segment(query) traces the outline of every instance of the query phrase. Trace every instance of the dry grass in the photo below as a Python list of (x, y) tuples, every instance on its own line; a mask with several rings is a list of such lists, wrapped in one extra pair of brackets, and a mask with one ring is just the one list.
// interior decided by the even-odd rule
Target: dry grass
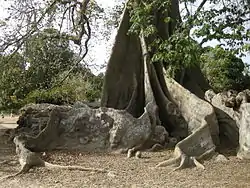
[[(172, 167), (161, 168), (157, 169), (153, 168), (156, 164), (170, 157), (172, 151), (168, 151), (152, 153), (143, 153), (143, 158), (138, 160), (134, 158), (127, 159), (125, 155), (120, 155), (93, 153), (67, 152), (58, 151), (47, 154), (45, 157), (47, 161), (59, 164), (72, 164), (81, 165), (86, 167), (105, 168), (115, 171), (115, 177), (106, 174), (86, 172), (61, 170), (56, 170), (50, 171), (46, 169), (40, 168), (32, 170), (28, 173), (15, 178), (0, 182), (0, 188), (25, 188), (32, 187), (30, 188), (70, 187), (68, 188), (77, 187), (142, 187), (178, 187), (182, 188), (189, 187), (241, 187), (250, 187), (250, 163), (246, 161), (240, 161), (234, 156), (229, 156), (230, 160), (226, 163), (216, 163), (212, 161), (206, 161), (204, 165), (207, 169), (203, 170), (195, 168), (186, 169), (168, 174)], [(10, 143), (6, 144), (6, 139), (2, 134), (3, 130), (0, 130), (0, 163), (4, 160), (13, 160), (8, 164), (0, 164), (0, 177), (17, 172), (19, 168), (19, 164), (15, 163), (17, 159), (14, 152), (14, 145)]]

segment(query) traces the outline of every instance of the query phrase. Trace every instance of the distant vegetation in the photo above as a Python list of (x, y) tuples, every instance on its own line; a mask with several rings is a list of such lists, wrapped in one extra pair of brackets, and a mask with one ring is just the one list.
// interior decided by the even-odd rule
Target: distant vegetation
[[(76, 60), (76, 56), (69, 46), (69, 41), (66, 39), (54, 37), (58, 35), (58, 31), (54, 29), (47, 29), (31, 37), (27, 40), (22, 53), (16, 53), (9, 55), (2, 55), (0, 58), (0, 93), (0, 110), (17, 109), (28, 103), (36, 103), (71, 104), (77, 101), (94, 101), (100, 98), (102, 86), (103, 74), (96, 76), (87, 68), (80, 64), (74, 67)], [(73, 67), (73, 71), (69, 72)], [(63, 79), (64, 81), (60, 83)]]
[(236, 57), (234, 53), (230, 51), (225, 50), (219, 46), (214, 47), (216, 48), (212, 48), (210, 47), (205, 49), (205, 51), (201, 56), (201, 69), (203, 72), (209, 83), (216, 92), (220, 92), (225, 91), (231, 89), (239, 91), (248, 88), (250, 88), (250, 84), (249, 65), (244, 63), (243, 62), (240, 58)]

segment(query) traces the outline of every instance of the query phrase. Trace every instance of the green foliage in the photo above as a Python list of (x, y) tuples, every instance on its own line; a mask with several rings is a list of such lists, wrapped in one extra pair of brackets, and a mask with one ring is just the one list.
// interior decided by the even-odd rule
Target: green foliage
[(246, 88), (249, 87), (249, 83), (247, 83), (250, 78), (247, 74), (244, 74), (244, 70), (246, 70), (246, 66), (242, 61), (241, 59), (236, 57), (234, 53), (231, 51), (227, 51), (222, 48), (218, 46), (214, 48), (208, 48), (205, 53), (201, 56), (201, 67), (204, 74), (215, 91), (220, 92), (226, 90), (233, 89), (238, 91)]
[[(219, 41), (224, 40), (229, 50), (234, 50), (235, 53), (240, 54), (245, 51), (249, 51), (250, 47), (245, 41), (249, 39), (250, 29), (246, 26), (249, 20), (249, 6), (245, 1), (240, 0), (241, 3), (227, 0), (222, 3), (221, 1), (217, 0), (200, 2), (193, 0), (184, 0), (179, 2), (189, 4), (185, 8), (186, 14), (182, 14), (182, 21), (176, 20), (171, 16), (171, 12), (178, 11), (174, 10), (174, 6), (172, 6), (170, 0), (143, 0), (136, 3), (132, 1), (130, 7), (131, 25), (129, 33), (133, 33), (138, 35), (143, 34), (147, 39), (148, 50), (150, 54), (152, 62), (161, 62), (173, 72), (177, 72), (193, 65), (199, 62), (202, 49), (201, 47), (203, 43), (214, 39)], [(164, 33), (163, 27), (159, 27), (159, 23), (163, 21), (165, 22), (165, 26), (168, 31)], [(199, 38), (203, 41), (200, 43), (195, 42), (192, 37)], [(190, 11), (190, 6), (194, 6), (194, 11)], [(209, 4), (209, 8), (204, 7)], [(177, 26), (173, 29), (173, 25)]]
[(50, 90), (35, 90), (28, 94), (28, 95), (25, 99), (25, 103), (48, 103), (55, 104), (59, 105), (71, 103), (69, 102), (72, 101), (70, 91), (65, 89), (61, 87), (57, 87)]
[(153, 14), (153, 12), (155, 9), (155, 7), (159, 6), (161, 1), (160, 0), (158, 4), (155, 0), (151, 3), (150, 3), (146, 1), (144, 3), (140, 2), (140, 4), (136, 6), (134, 6), (134, 2), (131, 3), (130, 12), (130, 20), (132, 24), (130, 28), (129, 33), (134, 33), (138, 35), (142, 32), (143, 35), (147, 37), (148, 37), (155, 34), (157, 31), (157, 30), (154, 24), (153, 24), (155, 17)]
[(0, 57), (0, 110), (12, 109), (16, 109), (28, 103), (42, 103), (65, 104), (71, 104), (77, 101), (94, 101), (100, 98), (102, 85), (103, 75), (96, 76), (92, 74), (90, 70), (83, 67), (81, 64), (74, 68), (70, 74), (60, 86), (52, 87), (57, 83), (64, 79), (68, 75), (68, 71), (74, 66), (76, 60), (75, 55), (69, 47), (69, 42), (63, 35), (59, 35), (58, 31), (53, 29), (47, 29), (31, 37), (27, 40), (22, 54), (13, 54)]
[(16, 53), (11, 55), (5, 56), (1, 56), (0, 59), (0, 68), (1, 66), (0, 73), (0, 109), (15, 108), (19, 108), (22, 104), (22, 100), (21, 102), (20, 98), (24, 97), (26, 90), (25, 83), (24, 85), (25, 75), (25, 63), (24, 59), (20, 54)]
[[(56, 87), (50, 90), (38, 89), (31, 92), (25, 99), (25, 103), (48, 103), (61, 105), (62, 104), (72, 104), (77, 101), (94, 101), (100, 98), (102, 85), (103, 76), (102, 75), (96, 76), (92, 75), (86, 79), (84, 75), (82, 73), (78, 73), (72, 75), (66, 79), (64, 83), (59, 87)], [(61, 75), (64, 76), (64, 74)]]
[(244, 0), (235, 1), (231, 1), (227, 0), (222, 3), (217, 0), (213, 1), (210, 1), (210, 7), (212, 8), (206, 9), (202, 9), (190, 23), (194, 29), (194, 36), (202, 38), (202, 44), (215, 39), (221, 42), (223, 39), (228, 46), (231, 50), (235, 50), (237, 53), (241, 53), (243, 51), (249, 51), (249, 46), (244, 41), (249, 39), (250, 35), (250, 31), (248, 26), (249, 24), (250, 8), (248, 3)]
[[(157, 20), (155, 19), (157, 19), (155, 15), (156, 12), (161, 10), (163, 14), (168, 12), (170, 3), (170, 0), (155, 0), (153, 1), (147, 0), (143, 1), (139, 1), (139, 3), (136, 3), (132, 1), (129, 5), (130, 13), (130, 19), (131, 25), (129, 31), (129, 33), (134, 33), (138, 35), (141, 34), (145, 36), (146, 37), (155, 36), (158, 32), (155, 24)], [(166, 23), (171, 22), (171, 18), (167, 16), (163, 19)]]
[(152, 57), (152, 62), (161, 62), (165, 63), (169, 66), (176, 71), (192, 66), (198, 63), (199, 61), (200, 56), (201, 52), (201, 48), (198, 43), (191, 38), (183, 32), (180, 32), (176, 31), (175, 34), (171, 35), (168, 40), (165, 40), (160, 43), (159, 44), (156, 40), (150, 45), (152, 45), (154, 49), (156, 49), (154, 54)]
[(29, 67), (26, 73), (28, 78), (27, 82), (31, 90), (39, 88), (40, 89), (47, 89), (51, 88), (53, 78), (57, 77), (59, 73), (61, 73), (71, 67), (74, 62), (73, 58), (74, 54), (69, 47), (69, 41), (61, 35), (60, 35), (58, 31), (53, 29), (45, 29), (44, 31), (33, 36), (27, 40), (24, 51), (24, 55), (26, 59), (27, 63), (29, 63)]
[[(152, 54), (151, 59), (152, 62), (161, 62), (167, 66), (172, 70), (172, 76), (174, 76), (175, 72), (179, 71), (183, 69), (194, 65), (199, 62), (199, 57), (201, 53), (201, 49), (200, 45), (189, 36), (189, 29), (184, 27), (184, 25), (180, 25), (171, 33), (164, 33), (170, 37), (163, 36), (159, 33), (163, 32), (157, 28), (156, 23), (162, 21), (166, 24), (178, 24), (178, 20), (174, 20), (168, 16), (170, 12), (170, 1), (162, 0), (157, 1), (145, 1), (141, 2), (136, 6), (131, 6), (131, 20), (131, 26), (129, 32), (137, 35), (141, 34), (148, 39), (148, 51)], [(156, 16), (157, 12), (166, 17), (160, 19)]]

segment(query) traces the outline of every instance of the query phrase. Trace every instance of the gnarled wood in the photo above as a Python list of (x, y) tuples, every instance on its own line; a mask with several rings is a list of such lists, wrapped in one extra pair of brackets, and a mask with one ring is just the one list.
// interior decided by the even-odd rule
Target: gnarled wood
[(219, 136), (218, 138), (219, 130), (218, 125), (215, 113), (212, 106), (208, 103), (202, 100), (184, 88), (172, 79), (166, 77), (166, 81), (168, 89), (170, 94), (172, 94), (172, 98), (178, 106), (181, 112), (188, 123), (189, 136), (184, 139), (178, 143), (175, 147), (174, 158), (163, 162), (157, 165), (157, 167), (162, 166), (169, 165), (173, 163), (180, 164), (175, 170), (181, 169), (188, 166), (193, 165), (203, 168), (203, 165), (200, 164), (197, 159), (203, 158), (214, 153), (216, 147), (219, 143)]
[(19, 135), (14, 138), (14, 142), (16, 147), (16, 154), (17, 154), (19, 158), (19, 162), (21, 166), (21, 167), (20, 171), (14, 174), (6, 176), (1, 179), (0, 180), (5, 180), (3, 179), (11, 178), (15, 177), (24, 173), (27, 173), (31, 168), (36, 167), (45, 167), (51, 169), (56, 169), (75, 170), (86, 171), (97, 172), (106, 173), (110, 172), (109, 170), (93, 168), (87, 168), (80, 166), (66, 166), (53, 164), (46, 162), (41, 159), (37, 153), (32, 152), (28, 149), (26, 148), (25, 144), (27, 140), (26, 136), (24, 135)]
[(211, 97), (208, 97), (208, 99), (215, 108), (217, 115), (220, 127), (220, 134), (225, 136), (227, 138), (225, 142), (231, 146), (235, 148), (239, 146), (237, 153), (237, 157), (241, 159), (250, 159), (250, 138), (249, 134), (250, 128), (250, 119), (249, 121), (250, 113), (250, 91), (248, 90), (240, 91), (242, 92), (231, 91), (215, 94), (209, 95), (213, 92), (211, 90), (206, 92), (206, 95)]
[(144, 60), (145, 67), (147, 70), (149, 83), (152, 89), (152, 91), (155, 101), (159, 108), (159, 115), (162, 123), (170, 133), (176, 131), (181, 137), (185, 137), (187, 129), (185, 120), (183, 118), (180, 113), (177, 113), (178, 109), (166, 96), (162, 89), (158, 79), (157, 76), (155, 69), (152, 63), (150, 63), (149, 54), (148, 55), (147, 45), (144, 36), (141, 35), (140, 38)]

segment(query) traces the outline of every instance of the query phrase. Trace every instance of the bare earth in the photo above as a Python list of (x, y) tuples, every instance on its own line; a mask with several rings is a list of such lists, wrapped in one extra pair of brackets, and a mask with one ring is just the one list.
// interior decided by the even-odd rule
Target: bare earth
[(6, 116), (3, 118), (0, 117), (0, 129), (13, 128), (14, 128), (18, 125), (16, 123), (18, 119), (18, 116), (10, 117), (11, 116)]
[[(173, 167), (157, 168), (153, 168), (157, 163), (169, 158), (171, 155), (172, 151), (168, 151), (151, 153), (143, 152), (143, 158), (138, 160), (134, 158), (127, 159), (125, 155), (106, 154), (94, 153), (86, 153), (57, 151), (45, 155), (46, 161), (57, 164), (66, 165), (80, 165), (85, 167), (104, 168), (115, 172), (110, 174), (97, 173), (77, 171), (59, 170), (50, 170), (42, 168), (32, 169), (29, 173), (10, 179), (3, 181), (0, 180), (0, 188), (29, 188), (72, 187), (120, 187), (176, 187), (233, 187), (250, 187), (250, 161), (240, 161), (234, 156), (229, 156), (229, 161), (225, 163), (218, 163), (211, 161), (206, 161), (204, 164), (206, 168), (205, 170), (194, 168), (190, 169), (186, 169), (168, 174)], [(14, 118), (8, 118), (0, 119), (0, 177), (15, 173), (19, 170), (19, 165), (15, 153), (15, 149), (13, 143), (7, 143), (7, 138), (3, 136), (4, 128), (15, 127), (16, 117)], [(4, 160), (11, 160), (5, 164), (1, 164)]]

